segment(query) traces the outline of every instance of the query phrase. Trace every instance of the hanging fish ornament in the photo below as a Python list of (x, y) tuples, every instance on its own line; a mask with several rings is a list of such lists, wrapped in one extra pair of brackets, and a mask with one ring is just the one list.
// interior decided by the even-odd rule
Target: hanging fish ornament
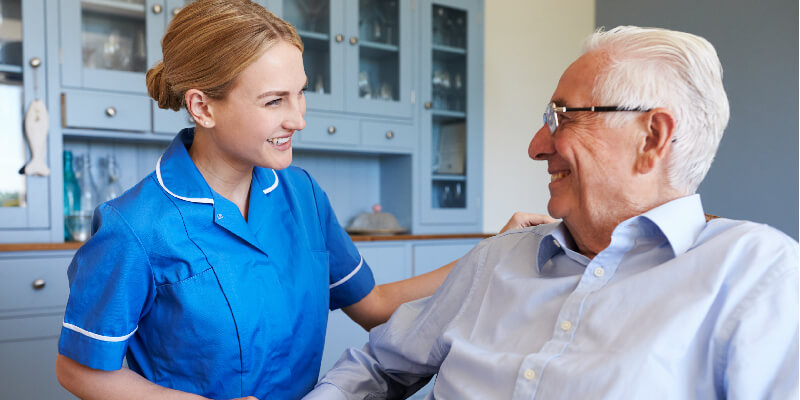
[(47, 136), (49, 128), (49, 117), (46, 106), (42, 100), (36, 99), (30, 103), (24, 121), (24, 126), (25, 132), (31, 153), (31, 159), (23, 168), (24, 174), (29, 175), (49, 176), (50, 172), (46, 159), (47, 155)]

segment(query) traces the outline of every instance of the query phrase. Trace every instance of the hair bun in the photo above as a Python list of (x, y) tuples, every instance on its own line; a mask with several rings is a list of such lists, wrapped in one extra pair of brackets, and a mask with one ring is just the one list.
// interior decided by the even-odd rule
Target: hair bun
[(171, 109), (176, 111), (180, 110), (182, 103), (181, 99), (173, 93), (170, 86), (166, 80), (166, 77), (164, 71), (164, 63), (161, 60), (146, 72), (146, 82), (149, 95), (157, 102), (159, 108), (166, 109)]

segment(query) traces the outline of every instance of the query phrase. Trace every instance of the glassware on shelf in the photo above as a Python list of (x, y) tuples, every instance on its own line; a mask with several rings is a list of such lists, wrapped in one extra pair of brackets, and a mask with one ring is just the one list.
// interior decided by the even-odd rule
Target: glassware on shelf
[(109, 154), (101, 163), (105, 171), (105, 184), (103, 188), (103, 193), (100, 199), (101, 202), (108, 201), (118, 197), (122, 194), (122, 189), (119, 181), (120, 173), (119, 166), (117, 163), (113, 154)]
[[(63, 177), (65, 230), (64, 235), (65, 240), (79, 240), (76, 236), (80, 237), (81, 229), (75, 229), (80, 223), (81, 197), (80, 189), (73, 167), (73, 155), (71, 151), (64, 151), (63, 155), (64, 163)], [(75, 230), (75, 235), (71, 234)]]
[(77, 203), (77, 209), (71, 210), (67, 215), (67, 229), (72, 240), (79, 241), (85, 241), (90, 237), (91, 231), (91, 221), (93, 212), (98, 202), (97, 189), (91, 174), (91, 160), (90, 155), (86, 154), (82, 156), (75, 157), (74, 163), (76, 168), (75, 176), (79, 192), (79, 200)]
[(359, 97), (368, 99), (372, 97), (372, 88), (369, 82), (369, 74), (365, 71), (361, 71), (359, 74), (358, 84), (359, 92)]

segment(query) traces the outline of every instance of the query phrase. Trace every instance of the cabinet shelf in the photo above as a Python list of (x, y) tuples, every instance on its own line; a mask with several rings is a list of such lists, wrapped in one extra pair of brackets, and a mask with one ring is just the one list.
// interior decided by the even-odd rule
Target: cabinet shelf
[(304, 41), (308, 39), (315, 41), (322, 41), (326, 42), (329, 41), (330, 37), (328, 34), (309, 31), (297, 30), (298, 34)]
[(380, 50), (378, 51), (391, 52), (397, 53), (400, 51), (399, 46), (384, 43), (368, 41), (361, 41), (360, 44), (363, 49)]
[(10, 64), (0, 64), (0, 72), (4, 73), (21, 74), (22, 74), (23, 70), (21, 66)]
[(145, 4), (136, 4), (125, 2), (109, 0), (83, 0), (82, 5), (83, 9), (88, 11), (119, 16), (142, 18), (146, 17)]
[(460, 175), (440, 174), (433, 174), (431, 178), (434, 181), (447, 181), (466, 182), (467, 179), (465, 175)]
[(433, 51), (438, 52), (453, 54), (465, 55), (466, 53), (466, 49), (462, 48), (442, 45), (438, 45), (434, 44), (432, 47)]

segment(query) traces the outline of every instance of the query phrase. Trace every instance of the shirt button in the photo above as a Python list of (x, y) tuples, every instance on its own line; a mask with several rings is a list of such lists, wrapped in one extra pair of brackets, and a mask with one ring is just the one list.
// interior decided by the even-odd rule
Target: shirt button
[(561, 246), (559, 242), (555, 239), (553, 239), (553, 243), (556, 247), (560, 248)]
[(605, 272), (603, 268), (602, 267), (598, 267), (594, 269), (593, 274), (597, 277), (601, 277), (603, 276)]
[(217, 219), (223, 219), (223, 215), (222, 214), (218, 214), (216, 215)]
[(571, 322), (569, 321), (563, 321), (560, 326), (563, 331), (568, 331), (571, 327)]
[(524, 376), (526, 380), (531, 380), (535, 378), (535, 371), (532, 370), (532, 369), (528, 369), (524, 372)]

